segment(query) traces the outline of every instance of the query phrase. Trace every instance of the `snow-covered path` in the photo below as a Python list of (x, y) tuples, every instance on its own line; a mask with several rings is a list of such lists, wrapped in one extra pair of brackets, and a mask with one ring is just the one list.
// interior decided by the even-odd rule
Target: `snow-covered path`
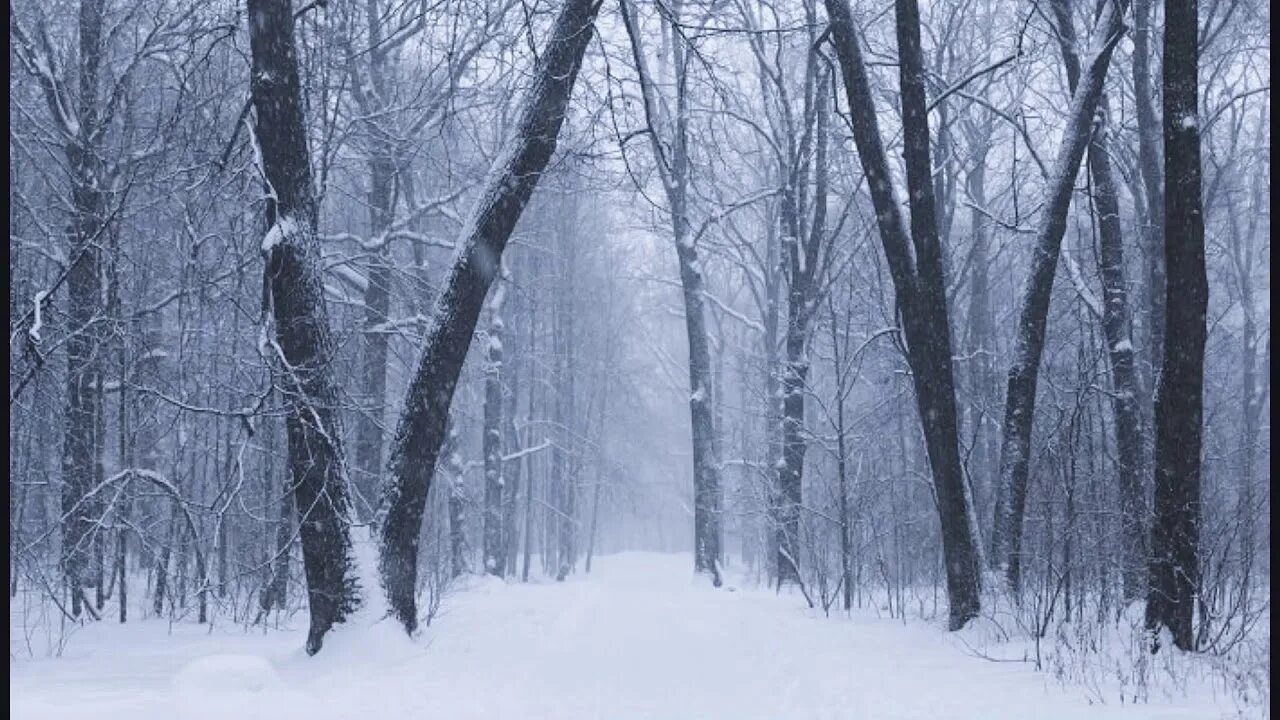
[(563, 584), (520, 585), (481, 580), (447, 599), (443, 613), (416, 643), (401, 640), (387, 622), (376, 628), (349, 628), (334, 636), (316, 659), (303, 656), (301, 631), (245, 634), (240, 628), (206, 630), (157, 622), (89, 627), (74, 638), (64, 659), (11, 661), (11, 717), (27, 720), (92, 717), (137, 720), (186, 718), (357, 719), (401, 718), (478, 719), (810, 719), (1019, 718), (1214, 718), (1222, 714), (1204, 705), (1091, 706), (1082, 690), (1061, 688), (1050, 678), (1021, 663), (994, 663), (968, 656), (950, 635), (935, 627), (858, 616), (827, 620), (804, 609), (800, 599), (757, 590), (714, 590), (691, 577), (689, 557), (632, 553), (597, 559), (596, 571)]

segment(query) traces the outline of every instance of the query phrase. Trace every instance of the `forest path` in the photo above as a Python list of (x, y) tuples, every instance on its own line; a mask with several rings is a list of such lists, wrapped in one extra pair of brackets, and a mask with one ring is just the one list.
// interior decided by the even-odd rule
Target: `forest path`
[(865, 613), (830, 620), (806, 608), (798, 596), (753, 589), (715, 589), (692, 575), (690, 556), (627, 553), (598, 558), (593, 573), (558, 583), (519, 584), (479, 578), (446, 599), (443, 610), (417, 643), (402, 639), (388, 623), (343, 629), (315, 659), (301, 654), (302, 631), (245, 634), (242, 630), (175, 626), (171, 636), (166, 623), (100, 624), (80, 631), (62, 660), (11, 660), (11, 717), (35, 720), (66, 718), (284, 720), (415, 718), (448, 720), (709, 719), (848, 719), (1207, 718), (1205, 707), (1090, 705), (1083, 689), (1059, 687), (1049, 676), (1021, 663), (992, 663), (968, 655), (953, 637), (936, 626), (879, 619)]

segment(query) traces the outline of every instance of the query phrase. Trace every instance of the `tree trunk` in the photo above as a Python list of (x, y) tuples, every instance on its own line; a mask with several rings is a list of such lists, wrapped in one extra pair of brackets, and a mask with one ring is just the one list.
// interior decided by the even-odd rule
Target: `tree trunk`
[(1166, 325), (1162, 367), (1156, 400), (1155, 497), (1146, 621), (1148, 629), (1168, 628), (1175, 646), (1183, 650), (1194, 650), (1193, 619), (1195, 600), (1199, 587), (1200, 496), (1204, 374), (1208, 295), (1202, 208), (1200, 132), (1198, 116), (1198, 0), (1169, 0), (1166, 4), (1163, 62), (1163, 123), (1165, 191)]
[(970, 498), (961, 467), (945, 283), (936, 227), (925, 102), (923, 63), (920, 49), (918, 8), (913, 0), (899, 0), (896, 6), (904, 125), (904, 139), (911, 213), (911, 234), (907, 233), (892, 187), (892, 180), (877, 122), (874, 101), (848, 3), (843, 0), (825, 0), (850, 109), (854, 139), (872, 197), (883, 246), (895, 287), (897, 308), (907, 343), (918, 409), (924, 431), (941, 524), (952, 630), (962, 628), (980, 609), (981, 553), (977, 546)]
[(79, 101), (77, 110), (78, 134), (64, 149), (71, 171), (73, 217), (68, 228), (70, 265), (67, 272), (69, 334), (67, 340), (67, 398), (61, 469), (62, 548), (61, 561), (74, 616), (80, 616), (85, 584), (92, 582), (94, 504), (88, 496), (93, 487), (98, 455), (98, 406), (102, 372), (96, 356), (101, 340), (101, 322), (94, 322), (102, 300), (101, 244), (106, 234), (105, 197), (101, 188), (106, 182), (97, 146), (99, 73), (102, 51), (103, 0), (81, 0), (79, 7)]
[(591, 35), (600, 0), (566, 0), (535, 72), (535, 82), (525, 100), (515, 132), (489, 178), (460, 243), (461, 253), (445, 281), (417, 370), (412, 379), (393, 445), (390, 476), (385, 504), (389, 512), (381, 526), (380, 573), (392, 612), (411, 634), (417, 627), (416, 591), (417, 567), (417, 542), (432, 475), (444, 436), (450, 403), (487, 290), (496, 275), (507, 240), (553, 152), (576, 76)]
[(1052, 169), (1032, 258), (1032, 266), (1022, 298), (1013, 359), (1008, 374), (1001, 452), (1000, 481), (1009, 497), (1001, 521), (1005, 525), (1000, 535), (1005, 543), (995, 551), (1006, 561), (1006, 580), (1015, 593), (1020, 587), (1023, 518), (1025, 513), (1037, 379), (1044, 346), (1052, 288), (1076, 177), (1092, 132), (1093, 122), (1113, 49), (1123, 33), (1122, 19), (1114, 5), (1109, 2), (1098, 24), (1101, 34), (1100, 43), (1072, 96), (1064, 138)]
[[(1103, 329), (1106, 337), (1113, 384), (1112, 407), (1114, 413), (1121, 509), (1123, 599), (1127, 602), (1140, 598), (1145, 566), (1145, 502), (1142, 478), (1143, 442), (1134, 349), (1130, 331), (1130, 312), (1125, 272), (1118, 192), (1111, 165), (1108, 128), (1109, 110), (1107, 98), (1105, 94), (1099, 97), (1097, 117), (1088, 146), (1088, 168), (1092, 179), (1094, 212), (1098, 220), (1100, 240), (1100, 273), (1103, 289)], [(1052, 7), (1058, 27), (1058, 36), (1070, 89), (1074, 93), (1079, 83), (1080, 67), (1076, 47), (1076, 38), (1069, 0), (1054, 0)]]
[(503, 466), (503, 362), (503, 332), (504, 324), (502, 315), (505, 287), (500, 280), (489, 303), (490, 317), (484, 383), (484, 434), (482, 438), (485, 485), (484, 498), (483, 545), (483, 560), (485, 572), (501, 577), (505, 574), (506, 551), (503, 535), (504, 523), (503, 500), (504, 479)]
[(982, 527), (990, 530), (988, 566), (993, 567), (998, 561), (994, 548), (1001, 540), (996, 537), (1002, 526), (998, 521), (1005, 498), (999, 483), (991, 479), (996, 474), (998, 459), (998, 438), (994, 428), (993, 409), (999, 406), (999, 389), (995, 366), (996, 340), (991, 307), (989, 265), (991, 261), (990, 238), (986, 227), (987, 219), (983, 214), (986, 207), (986, 164), (990, 147), (991, 127), (988, 123), (982, 130), (983, 136), (975, 142), (971, 167), (966, 178), (967, 190), (974, 204), (969, 218), (973, 240), (970, 300), (966, 318), (969, 324), (969, 353), (973, 358), (974, 368), (971, 379), (975, 401), (970, 408), (972, 430), (976, 447), (977, 468), (970, 473), (980, 479), (979, 486), (982, 497), (976, 498), (983, 513), (990, 513), (979, 518)]
[(308, 655), (320, 651), (325, 633), (359, 607), (360, 595), (350, 537), (351, 510), (345, 478), (338, 388), (334, 382), (332, 364), (335, 348), (331, 335), (320, 267), (320, 250), (316, 232), (317, 217), (294, 39), (294, 14), (289, 0), (249, 0), (248, 8), (252, 61), (252, 99), (256, 112), (256, 133), (265, 177), (273, 194), (267, 210), (270, 229), (262, 244), (267, 261), (263, 297), (273, 313), (282, 393), (285, 402), (290, 475), (298, 512), (311, 617), (307, 646)]
[[(363, 353), (360, 370), (360, 392), (362, 405), (356, 419), (354, 486), (362, 505), (367, 503), (369, 512), (376, 511), (383, 465), (383, 425), (386, 405), (387, 365), (390, 331), (386, 328), (390, 317), (391, 282), (393, 270), (389, 253), (389, 243), (385, 243), (372, 253), (364, 297)], [(390, 229), (393, 213), (392, 187), (395, 173), (393, 161), (388, 157), (374, 157), (369, 160), (370, 180), (370, 235), (375, 238)]]
[(371, 514), (376, 512), (383, 466), (383, 424), (385, 420), (387, 369), (390, 332), (388, 328), (393, 270), (389, 244), (384, 237), (393, 224), (396, 198), (397, 164), (396, 129), (386, 126), (393, 123), (390, 101), (388, 51), (384, 45), (383, 21), (384, 11), (375, 0), (368, 0), (365, 9), (369, 87), (365, 87), (354, 57), (349, 59), (352, 92), (368, 126), (370, 150), (366, 161), (369, 173), (369, 240), (383, 240), (372, 253), (364, 295), (364, 338), (360, 380), (361, 408), (357, 415), (354, 484), (359, 501)]
[[(1161, 175), (1160, 121), (1155, 112), (1151, 71), (1152, 52), (1150, 48), (1152, 0), (1133, 0), (1133, 78), (1135, 113), (1138, 130), (1138, 166), (1147, 207), (1147, 221), (1144, 234), (1146, 263), (1147, 349), (1146, 363), (1151, 369), (1148, 381), (1150, 392), (1154, 393), (1156, 376), (1161, 359), (1165, 322), (1165, 276), (1164, 247), (1165, 205), (1163, 181)], [(1144, 398), (1144, 415), (1150, 412), (1150, 398)]]
[[(517, 515), (518, 501), (521, 494), (523, 459), (515, 459), (514, 463), (503, 462), (504, 486), (502, 543), (505, 562), (505, 573), (510, 576), (516, 572), (520, 537), (517, 531)], [(505, 438), (504, 446), (516, 452), (524, 448), (516, 422), (520, 384), (520, 366), (511, 362), (513, 358), (509, 357), (504, 365), (512, 368), (508, 374), (502, 430)], [(510, 355), (505, 346), (503, 355)]]
[(460, 454), (459, 435), (455, 422), (451, 419), (441, 451), (443, 470), (449, 493), (448, 505), (450, 551), (450, 578), (457, 578), (467, 572), (466, 547), (466, 505), (464, 469)]
[(554, 538), (556, 562), (552, 565), (557, 581), (564, 581), (573, 568), (577, 529), (576, 492), (579, 445), (577, 441), (576, 386), (574, 292), (577, 269), (575, 261), (576, 248), (570, 244), (576, 239), (577, 200), (569, 200), (567, 208), (562, 208), (561, 216), (565, 221), (559, 234), (558, 259), (560, 269), (555, 296), (555, 336), (554, 340), (556, 363), (554, 420), (557, 436), (553, 457), (552, 481), (556, 498), (554, 504), (556, 533)]
[(816, 173), (812, 222), (806, 236), (801, 226), (801, 184), (807, 181), (806, 175), (810, 119), (806, 118), (805, 138), (800, 142), (799, 163), (790, 172), (782, 202), (783, 227), (787, 235), (783, 242), (786, 254), (785, 265), (788, 282), (787, 321), (785, 339), (786, 362), (784, 366), (782, 432), (783, 462), (778, 483), (781, 497), (778, 548), (779, 584), (786, 579), (800, 584), (800, 512), (803, 502), (803, 468), (807, 445), (804, 435), (806, 394), (809, 365), (807, 354), (811, 319), (817, 303), (817, 285), (820, 280), (819, 256), (825, 239), (827, 176), (826, 159), (827, 151), (826, 84), (824, 77), (819, 79), (810, 111), (816, 142), (814, 165)]
[[(688, 127), (689, 115), (684, 40), (671, 42), (671, 61), (676, 83), (670, 166), (661, 176), (668, 202), (683, 296), (689, 357), (690, 407), (693, 454), (695, 572), (710, 574), (715, 587), (722, 585), (718, 562), (721, 555), (722, 533), (720, 471), (714, 425), (710, 351), (704, 304), (705, 285), (697, 248), (691, 232), (688, 201), (691, 172), (688, 148)], [(653, 124), (657, 106), (631, 9), (624, 4), (621, 9), (640, 79), (651, 143), (660, 165), (664, 152)], [(670, 22), (679, 22), (680, 6), (678, 1), (670, 10)]]
[[(535, 424), (539, 381), (537, 355), (537, 337), (538, 321), (536, 280), (538, 276), (537, 269), (539, 264), (536, 257), (530, 260), (530, 278), (536, 282), (530, 282), (528, 327), (529, 386), (527, 411), (528, 443), (532, 447), (536, 438), (536, 428)], [(534, 504), (536, 486), (535, 481), (536, 477), (533, 455), (527, 455), (524, 460), (527, 467), (527, 476), (523, 525), (523, 534), (524, 542), (521, 581), (528, 582), (534, 536), (533, 532)]]

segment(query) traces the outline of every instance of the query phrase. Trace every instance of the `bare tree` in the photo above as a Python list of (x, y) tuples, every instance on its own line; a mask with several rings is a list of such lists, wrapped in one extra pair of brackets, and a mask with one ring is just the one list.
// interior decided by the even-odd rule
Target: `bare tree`
[[(620, 6), (639, 80), (649, 138), (667, 201), (681, 282), (689, 357), (689, 401), (693, 443), (695, 571), (709, 573), (716, 587), (722, 584), (719, 567), (722, 538), (721, 518), (722, 492), (711, 396), (713, 390), (710, 348), (705, 309), (705, 280), (697, 246), (699, 235), (693, 228), (690, 213), (690, 187), (692, 170), (689, 151), (689, 51), (681, 34), (669, 44), (670, 58), (661, 58), (675, 74), (675, 107), (670, 115), (662, 114), (638, 29), (638, 19), (624, 0)], [(665, 21), (677, 25), (680, 21), (682, 3), (676, 2)], [(664, 132), (670, 136), (665, 141), (659, 133)]]
[(1155, 498), (1146, 622), (1151, 630), (1168, 629), (1176, 648), (1194, 650), (1193, 623), (1196, 598), (1200, 585), (1201, 455), (1204, 412), (1204, 368), (1209, 290), (1205, 266), (1204, 218), (1202, 212), (1200, 127), (1199, 114), (1199, 33), (1197, 0), (1171, 0), (1166, 3), (1163, 62), (1163, 136), (1164, 140), (1166, 311), (1162, 369), (1156, 395)]
[(250, 0), (248, 15), (252, 53), (252, 98), (255, 111), (256, 138), (269, 197), (268, 216), (269, 230), (261, 245), (267, 258), (263, 300), (274, 321), (282, 392), (286, 403), (290, 476), (298, 513), (310, 607), (309, 655), (320, 651), (325, 634), (358, 607), (361, 601), (350, 532), (352, 513), (346, 482), (338, 389), (333, 376), (334, 346), (319, 264), (317, 216), (294, 38), (294, 14), (289, 0)]
[(1103, 89), (1112, 53), (1123, 32), (1122, 8), (1108, 1), (1098, 22), (1099, 29), (1090, 60), (1074, 89), (1063, 141), (1051, 172), (1032, 261), (1032, 267), (1023, 294), (1014, 352), (1008, 375), (1001, 456), (1001, 483), (1007, 490), (1009, 501), (999, 522), (1003, 524), (996, 552), (1006, 559), (1006, 575), (1010, 586), (1016, 590), (1020, 582), (1023, 515), (1025, 511), (1037, 380), (1044, 346), (1050, 300), (1076, 176), (1093, 133), (1093, 121)]
[(833, 42), (840, 62), (855, 143), (871, 194), (881, 238), (896, 293), (896, 305), (906, 341), (908, 361), (912, 369), (918, 409), (926, 439), (942, 533), (952, 630), (962, 628), (980, 610), (981, 554), (977, 542), (971, 501), (961, 470), (949, 324), (929, 153), (929, 140), (918, 6), (911, 0), (897, 0), (896, 8), (905, 149), (912, 228), (907, 230), (896, 201), (861, 47), (847, 1), (825, 0)]
[(381, 523), (380, 572), (393, 614), (411, 633), (417, 629), (416, 589), (418, 536), (433, 471), (444, 438), (449, 406), (487, 291), (498, 272), (500, 259), (510, 234), (554, 151), (574, 83), (591, 35), (600, 0), (567, 0), (552, 29), (512, 135), (492, 171), (459, 241), (461, 250), (440, 295), (418, 367), (411, 382), (393, 445), (390, 480), (383, 503), (387, 513)]

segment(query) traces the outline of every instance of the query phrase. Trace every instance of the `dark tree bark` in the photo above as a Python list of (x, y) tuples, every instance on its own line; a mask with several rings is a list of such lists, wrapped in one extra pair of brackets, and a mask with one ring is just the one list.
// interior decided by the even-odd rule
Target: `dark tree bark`
[(298, 511), (311, 618), (306, 650), (310, 655), (320, 651), (325, 633), (359, 607), (360, 595), (350, 537), (351, 510), (344, 469), (342, 430), (332, 366), (334, 350), (320, 269), (320, 251), (316, 231), (317, 217), (294, 39), (294, 14), (289, 0), (249, 0), (248, 8), (252, 61), (252, 99), (256, 114), (256, 134), (265, 176), (272, 194), (267, 212), (270, 229), (262, 245), (266, 260), (264, 295), (275, 322), (282, 395), (285, 401), (290, 477)]
[[(61, 562), (74, 616), (79, 617), (84, 606), (84, 586), (94, 583), (94, 502), (88, 497), (95, 484), (99, 452), (98, 423), (102, 370), (96, 353), (102, 342), (101, 318), (96, 319), (102, 300), (102, 255), (100, 247), (107, 231), (106, 198), (102, 188), (108, 183), (101, 160), (98, 96), (102, 53), (103, 0), (81, 0), (79, 7), (78, 30), (78, 95), (75, 112), (74, 137), (67, 138), (64, 151), (71, 173), (72, 218), (68, 230), (70, 266), (67, 271), (67, 396), (62, 456), (62, 533)], [(52, 110), (68, 100), (50, 85), (44, 89)]]
[[(790, 170), (782, 200), (782, 216), (787, 235), (783, 242), (785, 255), (784, 266), (788, 282), (783, 389), (782, 439), (783, 461), (779, 475), (779, 525), (777, 532), (779, 581), (801, 582), (799, 566), (800, 548), (800, 511), (802, 504), (804, 458), (807, 447), (804, 431), (807, 382), (809, 368), (808, 347), (811, 320), (816, 310), (821, 279), (820, 256), (826, 239), (827, 147), (826, 75), (819, 75), (810, 108), (815, 127), (806, 127), (799, 154), (802, 161)], [(812, 140), (815, 148), (813, 163), (815, 174), (812, 217), (807, 234), (803, 230), (801, 220), (801, 184), (807, 180), (809, 144)], [(810, 55), (811, 74), (817, 57)]]
[(1001, 520), (1005, 525), (1000, 535), (1006, 545), (995, 550), (1006, 561), (1006, 579), (1015, 593), (1020, 585), (1023, 517), (1025, 513), (1033, 421), (1039, 368), (1044, 346), (1051, 295), (1076, 177), (1087, 146), (1093, 136), (1093, 123), (1113, 50), (1124, 31), (1119, 9), (1109, 1), (1099, 22), (1100, 42), (1072, 95), (1064, 138), (1051, 171), (1028, 279), (1022, 297), (1013, 358), (1008, 375), (1001, 452), (1000, 481), (1009, 496)]
[(432, 475), (444, 436), (448, 413), (458, 377), (487, 292), (498, 271), (498, 265), (507, 240), (553, 152), (575, 80), (591, 35), (600, 0), (566, 0), (535, 72), (535, 83), (526, 98), (515, 132), (489, 179), (461, 239), (462, 251), (445, 281), (417, 370), (411, 382), (391, 452), (391, 470), (384, 503), (388, 513), (381, 525), (380, 573), (391, 611), (410, 633), (417, 629), (416, 587), (418, 538)]
[[(1113, 383), (1112, 407), (1115, 421), (1121, 512), (1123, 599), (1131, 601), (1141, 597), (1145, 564), (1145, 503), (1142, 478), (1143, 437), (1138, 384), (1131, 330), (1118, 192), (1111, 163), (1108, 101), (1105, 93), (1098, 100), (1098, 110), (1088, 147), (1088, 167), (1093, 187), (1093, 209), (1098, 221), (1100, 244), (1100, 273), (1103, 290), (1102, 324), (1107, 343)], [(1070, 0), (1054, 0), (1052, 5), (1069, 86), (1073, 94), (1079, 84), (1080, 66)]]
[(1177, 648), (1194, 650), (1193, 620), (1199, 577), (1200, 496), (1205, 344), (1207, 337), (1207, 310), (1209, 290), (1206, 276), (1198, 103), (1198, 0), (1167, 0), (1163, 58), (1163, 117), (1165, 204), (1166, 321), (1162, 369), (1156, 395), (1155, 512), (1152, 530), (1146, 624), (1152, 631), (1167, 627)]
[(870, 191), (883, 246), (896, 292), (897, 311), (900, 316), (932, 473), (942, 532), (951, 628), (959, 629), (978, 614), (980, 608), (981, 556), (977, 543), (970, 499), (961, 466), (947, 302), (932, 183), (918, 6), (911, 0), (899, 0), (896, 5), (904, 137), (911, 215), (911, 233), (907, 231), (897, 204), (861, 48), (848, 3), (844, 0), (825, 0), (849, 106), (854, 139)]

